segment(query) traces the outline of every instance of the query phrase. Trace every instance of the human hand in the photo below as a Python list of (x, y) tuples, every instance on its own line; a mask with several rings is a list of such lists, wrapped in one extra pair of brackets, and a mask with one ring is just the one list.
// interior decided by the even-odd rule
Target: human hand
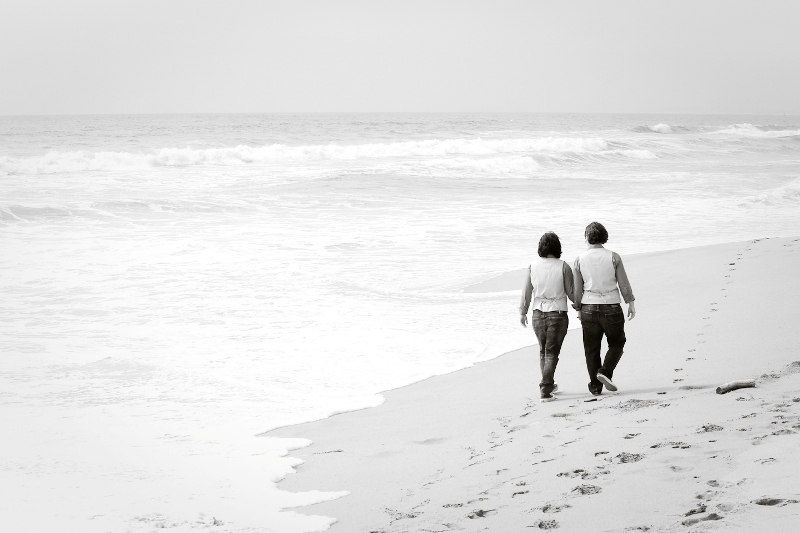
[(523, 327), (527, 327), (528, 321), (528, 319), (526, 314), (521, 314), (520, 317), (520, 321)]
[(628, 311), (627, 316), (628, 314), (628, 320), (630, 321), (634, 319), (636, 314), (635, 306), (635, 302), (631, 301), (628, 306)]

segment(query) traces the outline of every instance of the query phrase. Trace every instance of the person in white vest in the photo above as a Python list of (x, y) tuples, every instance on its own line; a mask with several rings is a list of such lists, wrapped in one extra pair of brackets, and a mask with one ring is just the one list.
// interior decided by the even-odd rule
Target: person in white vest
[(547, 402), (555, 399), (553, 394), (558, 389), (554, 379), (554, 375), (562, 345), (566, 335), (569, 323), (567, 298), (574, 302), (573, 274), (569, 265), (560, 259), (561, 253), (561, 244), (557, 234), (548, 231), (541, 238), (538, 245), (538, 257), (530, 264), (526, 281), (522, 293), (520, 308), (521, 324), (526, 328), (528, 322), (527, 313), (533, 301), (532, 325), (539, 344), (541, 380), (540, 385), (540, 402)]
[[(608, 233), (605, 227), (598, 222), (592, 222), (586, 227), (585, 236), (588, 249), (576, 258), (573, 269), (574, 275), (575, 297), (573, 307), (578, 310), (583, 330), (583, 339), (587, 369), (590, 377), (589, 390), (594, 395), (601, 395), (604, 384), (609, 391), (616, 391), (617, 387), (612, 380), (615, 369), (622, 355), (626, 339), (624, 328), (625, 316), (621, 307), (622, 298), (628, 305), (628, 316), (631, 321), (635, 316), (634, 296), (621, 257), (617, 253), (607, 249), (603, 245), (608, 241)], [(600, 357), (602, 337), (606, 335), (608, 349), (602, 364)]]

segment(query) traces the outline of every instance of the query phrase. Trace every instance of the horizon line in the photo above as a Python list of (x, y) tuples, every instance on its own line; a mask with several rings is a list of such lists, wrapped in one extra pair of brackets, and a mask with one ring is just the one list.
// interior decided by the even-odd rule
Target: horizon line
[(374, 115), (387, 114), (422, 115), (491, 114), (498, 115), (517, 114), (540, 115), (680, 115), (733, 116), (800, 116), (800, 112), (781, 113), (769, 112), (699, 112), (677, 111), (640, 111), (634, 112), (600, 111), (249, 111), (223, 112), (203, 111), (201, 112), (110, 112), (38, 113), (0, 114), (0, 118), (47, 117), (115, 116), (140, 116), (171, 115), (182, 116), (207, 115), (211, 116), (218, 115)]

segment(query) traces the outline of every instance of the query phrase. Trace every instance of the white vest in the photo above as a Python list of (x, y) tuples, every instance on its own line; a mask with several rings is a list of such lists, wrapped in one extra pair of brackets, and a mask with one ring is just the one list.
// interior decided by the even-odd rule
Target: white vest
[(622, 302), (617, 283), (615, 269), (612, 258), (613, 251), (603, 248), (590, 248), (578, 256), (580, 270), (583, 280), (583, 294), (580, 304), (618, 304)]
[(564, 261), (554, 258), (545, 258), (537, 257), (531, 264), (531, 281), (533, 288), (533, 308), (544, 312), (557, 311), (567, 311), (567, 296), (564, 288), (563, 269)]

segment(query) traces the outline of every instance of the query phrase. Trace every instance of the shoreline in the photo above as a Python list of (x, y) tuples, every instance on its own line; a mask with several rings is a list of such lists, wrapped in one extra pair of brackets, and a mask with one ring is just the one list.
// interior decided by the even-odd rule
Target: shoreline
[[(663, 485), (662, 497), (637, 511), (627, 507), (604, 518), (603, 527), (610, 531), (629, 526), (668, 529), (687, 520), (732, 526), (723, 516), (769, 508), (773, 520), (783, 516), (778, 510), (799, 497), (769, 476), (775, 499), (783, 501), (771, 506), (741, 501), (703, 504), (707, 509), (675, 522), (672, 515), (699, 500), (689, 487), (703, 477), (707, 490), (723, 491), (702, 476), (682, 478), (685, 466), (668, 467), (665, 475), (652, 480), (641, 467), (668, 453), (666, 442), (682, 442), (696, 463), (709, 445), (724, 440), (733, 462), (741, 454), (741, 437), (766, 420), (768, 415), (754, 413), (749, 429), (733, 433), (714, 421), (755, 400), (775, 408), (777, 395), (790, 395), (799, 389), (792, 365), (790, 329), (800, 316), (800, 312), (748, 313), (750, 303), (763, 301), (763, 294), (800, 294), (791, 284), (791, 263), (798, 264), (800, 239), (776, 238), (623, 256), (639, 304), (637, 319), (626, 326), (629, 341), (618, 371), (619, 393), (606, 393), (593, 402), (588, 395), (579, 336), (573, 330), (565, 342), (557, 377), (562, 391), (557, 402), (538, 404), (533, 349), (529, 346), (475, 365), (388, 391), (381, 406), (338, 414), (319, 421), (273, 429), (261, 436), (307, 438), (314, 443), (290, 454), (305, 462), (278, 484), (282, 490), (349, 491), (350, 496), (293, 510), (299, 513), (335, 517), (332, 531), (414, 531), (424, 528), (435, 531), (520, 527), (524, 523), (545, 529), (557, 524), (569, 531), (583, 520), (595, 520), (591, 508), (615, 508), (645, 476), (650, 484)], [(793, 415), (786, 415), (783, 441), (770, 433), (755, 442), (777, 442), (771, 458), (778, 463), (787, 446), (796, 445)], [(715, 386), (728, 381), (774, 374), (776, 378), (759, 380), (756, 388), (711, 398)], [(768, 332), (757, 346), (767, 352), (760, 359), (746, 356), (756, 346), (745, 332), (753, 329)], [(723, 428), (710, 443), (690, 442), (704, 426)], [(623, 424), (628, 432), (604, 431), (597, 419)], [(747, 484), (760, 486), (766, 478), (755, 476)], [(574, 490), (590, 492), (576, 499)], [(547, 445), (558, 443), (558, 455)], [(613, 487), (599, 483), (616, 479)], [(564, 513), (552, 514), (555, 504)], [(564, 493), (564, 485), (578, 485)], [(648, 439), (648, 447), (635, 446)]]
[[(527, 268), (521, 268), (506, 271), (492, 276), (482, 281), (470, 283), (460, 289), (459, 293), (475, 293), (473, 294), (512, 292), (516, 294), (513, 301), (517, 302)], [(425, 381), (468, 369), (508, 355), (519, 350), (531, 348), (538, 345), (535, 337), (531, 334), (531, 343), (499, 354), (488, 359), (483, 359), (464, 367), (453, 370), (445, 374), (434, 374), (415, 381), (379, 391), (375, 394), (380, 395), (402, 389)], [(750, 241), (734, 241), (711, 244), (703, 244), (684, 248), (639, 252), (624, 255), (623, 258), (626, 265), (637, 257), (647, 256), (712, 247), (738, 244)], [(288, 423), (266, 429), (256, 434), (257, 437), (265, 436), (274, 431), (286, 428), (308, 424), (349, 413), (379, 407), (379, 405), (367, 405), (339, 411), (319, 419)], [(574, 312), (570, 311), (570, 321), (569, 330), (580, 329), (580, 323), (574, 316)], [(795, 237), (763, 237), (755, 240), (784, 239), (790, 239)], [(566, 261), (571, 265), (571, 261)], [(514, 320), (515, 325), (518, 320)], [(532, 333), (529, 325), (528, 329)]]

